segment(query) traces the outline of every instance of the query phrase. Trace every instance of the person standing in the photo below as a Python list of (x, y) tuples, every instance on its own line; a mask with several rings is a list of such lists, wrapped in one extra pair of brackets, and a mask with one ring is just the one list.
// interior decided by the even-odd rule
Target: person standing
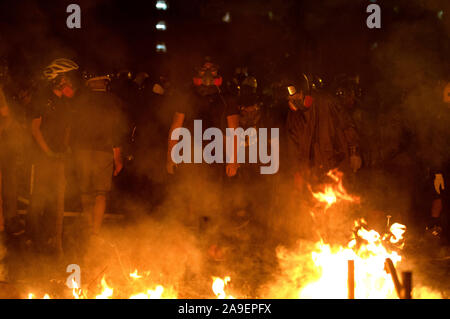
[[(43, 74), (48, 84), (39, 95), (33, 97), (31, 113), (31, 132), (38, 149), (34, 163), (34, 184), (31, 196), (31, 201), (27, 216), (27, 231), (30, 243), (37, 249), (42, 249), (46, 239), (52, 250), (58, 254), (63, 254), (62, 237), (63, 229), (65, 183), (64, 160), (68, 152), (70, 132), (70, 117), (75, 97), (78, 90), (81, 77), (77, 72), (79, 68), (77, 64), (71, 60), (64, 58), (55, 60), (45, 68)], [(44, 212), (50, 213), (49, 217), (43, 219)], [(44, 230), (48, 231), (46, 235)]]

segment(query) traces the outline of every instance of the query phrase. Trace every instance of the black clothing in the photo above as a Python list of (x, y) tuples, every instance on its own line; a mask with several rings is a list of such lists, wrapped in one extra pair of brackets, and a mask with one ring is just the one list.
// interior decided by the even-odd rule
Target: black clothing
[(41, 92), (35, 97), (33, 99), (31, 103), (30, 114), (31, 119), (37, 119), (41, 118), (41, 124), (40, 129), (44, 138), (44, 139), (51, 151), (56, 152), (66, 152), (66, 139), (67, 133), (70, 128), (70, 119), (72, 115), (73, 108), (71, 106), (73, 101), (65, 97), (58, 97), (48, 89)]
[(224, 130), (227, 126), (226, 120), (227, 116), (240, 114), (234, 97), (217, 93), (212, 95), (205, 96), (201, 96), (193, 92), (185, 94), (180, 94), (173, 97), (173, 102), (176, 106), (175, 111), (185, 115), (184, 124), (183, 126), (187, 128), (193, 133), (193, 128), (194, 120), (202, 120), (202, 126), (203, 130), (211, 127), (215, 127)]
[(75, 102), (73, 115), (72, 126), (71, 143), (74, 149), (82, 149), (109, 152), (111, 152), (113, 147), (118, 147), (122, 145), (124, 141), (126, 123), (125, 118), (121, 111), (122, 104), (121, 100), (111, 93), (107, 92), (89, 91), (84, 91)]

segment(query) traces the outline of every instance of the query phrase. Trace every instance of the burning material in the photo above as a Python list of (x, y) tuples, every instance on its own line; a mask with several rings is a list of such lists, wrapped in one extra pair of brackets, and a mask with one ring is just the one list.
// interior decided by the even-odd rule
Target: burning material
[[(402, 278), (402, 282), (393, 280), (391, 269), (398, 267), (402, 260), (401, 251), (404, 245), (404, 236), (407, 226), (394, 222), (384, 234), (370, 228), (364, 218), (353, 221), (353, 232), (350, 225), (343, 245), (337, 245), (334, 241), (326, 242), (323, 238), (317, 242), (299, 241), (297, 249), (291, 250), (279, 246), (276, 251), (279, 263), (280, 275), (275, 280), (259, 290), (258, 297), (269, 298), (398, 298), (400, 290), (409, 289), (412, 298), (442, 298), (440, 294), (425, 287), (408, 287), (408, 281)], [(76, 299), (94, 298), (99, 299), (121, 298), (140, 299), (170, 299), (178, 297), (178, 281), (171, 278), (170, 285), (165, 281), (159, 267), (152, 268), (152, 275), (156, 269), (161, 276), (158, 281), (150, 277), (150, 271), (142, 272), (134, 268), (125, 271), (122, 263), (122, 282), (119, 277), (110, 274), (107, 282), (104, 274), (100, 284), (100, 293), (81, 289), (73, 282), (72, 296)], [(334, 185), (325, 185), (323, 192), (316, 193), (315, 198), (321, 203), (326, 203), (320, 216), (330, 216), (334, 210), (326, 211), (334, 204), (344, 201), (358, 202), (359, 198), (349, 195), (342, 185), (342, 173), (332, 170), (329, 175), (335, 183)], [(224, 278), (212, 277), (212, 291), (217, 299), (235, 299), (230, 294), (230, 276)], [(390, 261), (391, 267), (386, 267), (386, 260)], [(29, 298), (36, 298), (31, 293)]]
[(310, 190), (314, 198), (320, 203), (326, 203), (325, 211), (340, 200), (358, 203), (360, 199), (356, 196), (349, 195), (345, 189), (343, 185), (342, 176), (343, 178), (343, 173), (335, 169), (329, 171), (326, 175), (336, 182), (333, 184), (329, 184), (325, 185), (324, 191), (315, 193)]
[[(276, 248), (282, 274), (276, 281), (267, 287), (266, 298), (397, 298), (399, 285), (395, 285), (390, 275), (386, 270), (385, 265), (386, 260), (390, 261), (393, 268), (401, 261), (400, 249), (404, 246), (403, 237), (407, 226), (395, 223), (391, 226), (389, 233), (382, 236), (376, 231), (368, 228), (364, 218), (354, 221), (354, 229), (352, 238), (346, 247), (324, 243), (323, 239), (314, 244), (310, 242), (300, 242), (297, 251), (289, 251), (283, 247)], [(314, 198), (325, 204), (324, 213), (334, 204), (341, 200), (353, 202), (358, 202), (359, 198), (349, 195), (342, 185), (342, 174), (336, 170), (332, 170), (327, 174), (337, 183), (333, 185), (325, 185), (323, 192), (313, 193)], [(438, 296), (425, 292), (421, 296)]]
[(113, 292), (114, 290), (107, 285), (104, 275), (101, 281), (102, 290), (101, 294), (98, 295), (94, 298), (97, 299), (111, 299), (112, 295), (113, 297)]
[(231, 279), (228, 275), (223, 279), (216, 277), (211, 278), (213, 279), (212, 289), (218, 300), (219, 299), (235, 299), (234, 297), (226, 294), (225, 289), (225, 288)]

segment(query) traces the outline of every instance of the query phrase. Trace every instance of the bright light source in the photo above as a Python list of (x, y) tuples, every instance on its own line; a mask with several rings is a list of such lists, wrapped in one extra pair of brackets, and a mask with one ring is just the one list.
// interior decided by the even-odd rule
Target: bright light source
[(444, 12), (443, 10), (440, 10), (437, 14), (438, 19), (441, 19), (442, 20)]
[(166, 25), (165, 21), (161, 21), (156, 24), (156, 29), (158, 30), (162, 30), (162, 31), (166, 30)]
[(165, 43), (161, 42), (159, 43), (157, 43), (156, 46), (156, 52), (163, 53), (167, 52), (167, 49)]
[(222, 21), (226, 23), (229, 23), (231, 20), (231, 16), (229, 12), (225, 12), (227, 13), (223, 16)]
[(157, 0), (156, 5), (156, 9), (161, 10), (167, 10), (168, 6), (166, 1), (164, 0)]

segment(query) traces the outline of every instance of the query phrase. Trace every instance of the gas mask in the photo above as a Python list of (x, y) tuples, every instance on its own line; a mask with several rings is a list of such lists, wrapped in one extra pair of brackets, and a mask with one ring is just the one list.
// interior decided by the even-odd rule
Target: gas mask
[(289, 95), (289, 104), (291, 109), (295, 111), (300, 111), (305, 112), (309, 110), (312, 105), (313, 100), (311, 96), (309, 95), (303, 95), (301, 91), (299, 92), (298, 92), (296, 87), (291, 85), (291, 86), (286, 87)]
[(210, 62), (206, 62), (197, 72), (196, 76), (192, 79), (198, 93), (203, 96), (213, 94), (218, 92), (218, 87), (222, 86), (222, 77), (218, 73), (218, 67)]

